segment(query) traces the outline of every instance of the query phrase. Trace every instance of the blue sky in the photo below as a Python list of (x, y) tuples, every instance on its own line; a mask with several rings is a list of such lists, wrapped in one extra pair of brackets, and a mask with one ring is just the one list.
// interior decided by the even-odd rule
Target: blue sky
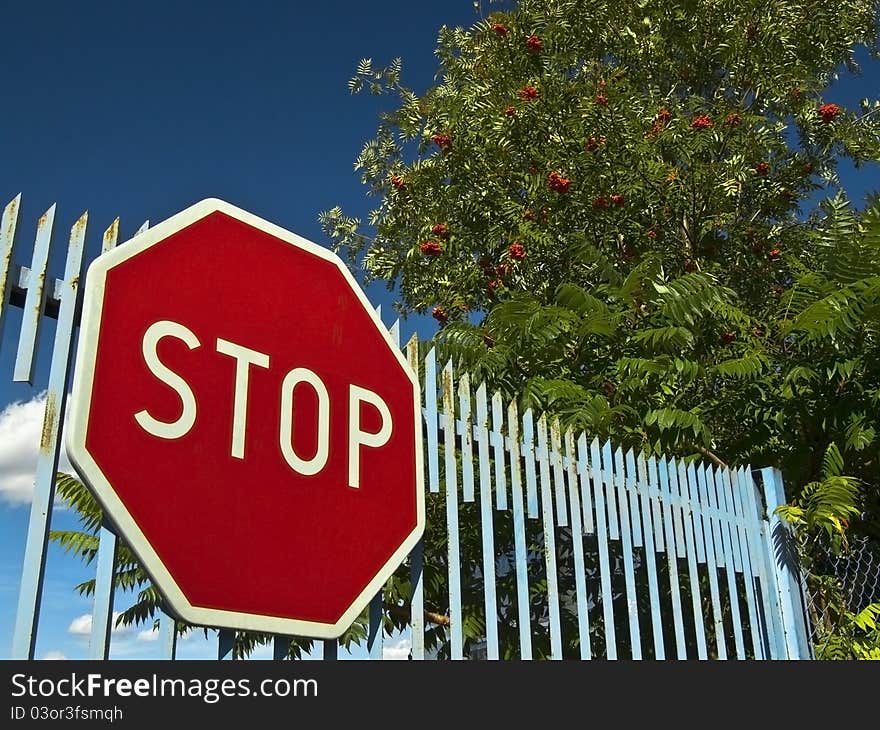
[[(470, 0), (423, 3), (396, 0), (368, 3), (327, 0), (321, 3), (184, 3), (159, 0), (146, 6), (123, 3), (20, 3), (4, 8), (4, 40), (0, 47), (0, 68), (4, 69), (0, 103), (0, 205), (23, 193), (16, 262), (26, 266), (36, 218), (54, 202), (59, 203), (54, 234), (63, 242), (71, 225), (85, 209), (90, 212), (87, 260), (98, 254), (101, 232), (119, 215), (123, 241), (147, 219), (158, 222), (205, 197), (220, 197), (325, 246), (317, 213), (340, 203), (349, 214), (365, 215), (369, 207), (352, 162), (374, 129), (380, 102), (365, 95), (352, 98), (345, 85), (359, 59), (370, 56), (381, 65), (396, 56), (404, 58), (404, 82), (419, 91), (429, 86), (435, 69), (434, 42), (440, 25), (470, 25), (476, 17)], [(40, 414), (38, 396), (47, 381), (52, 323), (45, 328), (34, 387), (10, 383), (20, 311), (12, 309), (0, 348), (0, 482), (0, 542), (0, 657), (8, 657), (28, 513), (26, 499), (30, 453), (36, 451)], [(71, 587), (93, 573), (53, 548), (49, 556), (37, 656), (85, 657), (91, 600), (76, 596)], [(866, 60), (867, 75), (835, 86), (827, 99), (852, 105), (880, 90), (880, 69)], [(114, 637), (115, 656), (156, 656), (157, 645), (138, 629)], [(856, 202), (880, 185), (876, 166), (858, 171), (844, 168), (844, 182)], [(432, 319), (415, 317), (401, 326), (404, 340), (416, 329), (424, 338), (435, 330)], [(391, 325), (390, 295), (379, 284), (366, 291), (373, 304), (383, 304), (386, 323)], [(181, 656), (209, 656), (212, 649), (196, 638), (181, 644)], [(55, 528), (73, 527), (73, 515), (59, 510), (52, 521)], [(256, 285), (258, 273), (242, 270), (242, 286)], [(63, 260), (53, 256), (51, 275), (62, 276)]]

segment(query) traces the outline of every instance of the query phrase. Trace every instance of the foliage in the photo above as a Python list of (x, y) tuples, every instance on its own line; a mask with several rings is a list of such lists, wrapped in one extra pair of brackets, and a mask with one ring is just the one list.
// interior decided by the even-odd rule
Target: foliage
[(378, 200), (365, 225), (336, 208), (321, 215), (324, 230), (357, 271), (399, 288), (401, 313), (432, 311), (442, 326), (436, 340), (446, 355), (523, 405), (553, 410), (569, 425), (643, 449), (780, 467), (792, 497), (820, 479), (823, 453), (836, 443), (849, 475), (861, 485), (859, 530), (880, 532), (878, 449), (880, 204), (857, 211), (838, 188), (837, 165), (846, 157), (858, 167), (880, 160), (880, 101), (866, 100), (854, 111), (826, 101), (822, 95), (838, 75), (858, 72), (854, 54), (860, 45), (876, 52), (877, 2), (854, 0), (836, 4), (642, 0), (625, 6), (595, 1), (525, 0), (483, 17), (470, 28), (440, 28), (437, 83), (421, 95), (403, 85), (400, 60), (385, 70), (364, 59), (350, 88), (388, 95), (391, 105), (355, 163), (370, 194)]

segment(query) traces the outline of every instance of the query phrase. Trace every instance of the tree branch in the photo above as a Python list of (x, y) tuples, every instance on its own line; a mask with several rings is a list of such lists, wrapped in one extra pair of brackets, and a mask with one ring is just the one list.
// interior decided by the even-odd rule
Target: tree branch
[(728, 465), (715, 454), (711, 451), (705, 448), (695, 444), (691, 444), (692, 447), (707, 458), (716, 465), (724, 469), (728, 469)]

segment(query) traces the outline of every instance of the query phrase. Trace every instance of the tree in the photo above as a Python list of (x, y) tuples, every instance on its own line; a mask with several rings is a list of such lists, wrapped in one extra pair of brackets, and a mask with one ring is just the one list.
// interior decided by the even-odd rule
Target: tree
[(641, 0), (623, 7), (614, 3), (526, 0), (480, 20), (470, 29), (442, 27), (438, 38), (439, 82), (420, 96), (402, 85), (400, 61), (383, 70), (364, 59), (349, 86), (397, 98), (356, 161), (364, 183), (380, 201), (369, 216), (370, 231), (337, 208), (321, 215), (325, 230), (357, 269), (399, 288), (402, 313), (431, 311), (442, 326), (438, 339), (452, 355), (495, 387), (563, 416), (567, 423), (648, 450), (704, 455), (718, 462), (777, 465), (786, 476), (790, 496), (821, 477), (823, 455), (832, 443), (844, 453), (849, 474), (860, 480), (877, 530), (878, 297), (880, 246), (877, 203), (860, 214), (845, 198), (835, 171), (842, 157), (859, 166), (880, 159), (880, 101), (850, 111), (821, 97), (836, 74), (857, 72), (855, 48), (877, 49), (877, 2), (861, 0), (840, 3), (672, 2)]

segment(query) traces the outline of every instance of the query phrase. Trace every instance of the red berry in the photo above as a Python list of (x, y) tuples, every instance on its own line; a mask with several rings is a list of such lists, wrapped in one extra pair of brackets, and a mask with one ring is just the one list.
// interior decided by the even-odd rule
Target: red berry
[(701, 130), (710, 128), (714, 126), (709, 116), (705, 115), (698, 115), (691, 124), (691, 128)]
[(534, 86), (528, 85), (519, 91), (520, 98), (526, 101), (535, 100), (538, 96), (538, 90)]
[(841, 113), (841, 109), (836, 104), (828, 103), (818, 107), (817, 112), (824, 123), (828, 123), (832, 121)]
[(498, 277), (503, 278), (508, 276), (511, 272), (511, 266), (506, 263), (500, 263), (494, 268), (494, 272)]
[(603, 94), (597, 94), (595, 98), (595, 103), (601, 106), (607, 106), (608, 102), (607, 96)]
[(754, 169), (757, 175), (763, 177), (767, 175), (769, 171), (769, 164), (762, 161), (756, 165)]
[(395, 189), (402, 190), (407, 186), (403, 178), (396, 175), (392, 175), (390, 179), (390, 183)]
[(448, 229), (446, 225), (441, 223), (437, 223), (432, 226), (431, 231), (433, 235), (439, 237), (437, 238), (446, 239), (448, 236)]
[(584, 146), (587, 151), (592, 152), (596, 151), (599, 147), (605, 143), (606, 139), (604, 136), (590, 136), (586, 141)]
[(490, 280), (487, 284), (487, 291), (490, 295), (494, 295), (497, 290), (503, 285), (499, 280)]
[(504, 113), (508, 116), (513, 116), (516, 112), (516, 108), (512, 106), (507, 106)]
[(616, 194), (611, 195), (611, 200), (614, 205), (618, 207), (623, 207), (625, 204), (625, 200), (624, 195)]
[(526, 251), (524, 246), (519, 242), (513, 242), (508, 248), (508, 253), (511, 259), (518, 261), (523, 260), (526, 256)]
[(526, 44), (530, 53), (536, 53), (540, 51), (542, 47), (543, 43), (537, 35), (534, 34), (526, 39)]
[(603, 196), (599, 196), (594, 199), (592, 205), (594, 209), (606, 209), (609, 207), (609, 203), (607, 199)]
[(571, 180), (561, 176), (558, 172), (552, 171), (548, 177), (548, 186), (553, 190), (561, 194), (566, 194), (569, 190)]
[(494, 22), (491, 26), (491, 30), (500, 36), (506, 36), (510, 29), (504, 24), (500, 22)]
[(661, 132), (672, 118), (672, 114), (666, 108), (662, 108), (658, 113), (653, 122), (649, 136), (655, 136)]
[(729, 344), (736, 339), (736, 333), (732, 332), (725, 332), (722, 336), (722, 340), (725, 344)]
[(782, 251), (778, 248), (774, 248), (768, 252), (768, 257), (773, 261), (777, 260), (780, 258)]
[(645, 235), (650, 238), (655, 240), (659, 237), (659, 233), (656, 229), (652, 228), (647, 231)]
[(780, 297), (782, 296), (784, 292), (784, 288), (783, 287), (779, 285), (774, 285), (771, 290), (774, 296), (776, 297)]
[(442, 306), (436, 306), (432, 311), (432, 317), (440, 323), (444, 323), (448, 318), (448, 316)]
[(442, 252), (442, 247), (437, 241), (429, 240), (420, 244), (420, 251), (427, 256), (439, 256)]
[(435, 133), (431, 138), (434, 143), (439, 147), (444, 150), (451, 146), (452, 141), (450, 137), (445, 134)]

